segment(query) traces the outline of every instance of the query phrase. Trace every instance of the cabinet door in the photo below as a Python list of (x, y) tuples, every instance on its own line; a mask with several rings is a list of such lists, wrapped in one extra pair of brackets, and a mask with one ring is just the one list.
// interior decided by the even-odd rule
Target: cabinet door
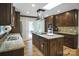
[(48, 26), (47, 28), (48, 24), (47, 19), (45, 19), (45, 32), (47, 32)]
[(40, 45), (39, 40), (40, 37), (38, 35), (32, 34), (33, 36), (32, 35), (33, 40), (32, 41), (35, 46), (39, 49), (40, 49)]
[(65, 46), (67, 46), (71, 48), (77, 48), (77, 38), (74, 36), (65, 36), (65, 41), (64, 39)]
[(61, 26), (63, 27), (66, 26), (64, 27), (69, 26), (77, 26), (79, 24), (77, 23), (78, 17), (78, 13), (77, 15), (78, 11), (72, 10), (61, 14), (56, 15), (56, 24), (57, 26)]
[(50, 52), (50, 56), (62, 56), (63, 54), (63, 38), (56, 38), (58, 39), (54, 39), (50, 40), (50, 47), (49, 45), (50, 49), (49, 47), (50, 51), (49, 49)]
[(72, 11), (64, 13), (63, 19), (65, 27), (66, 26), (74, 26), (74, 20), (75, 14), (74, 16), (74, 11)]
[(50, 48), (49, 52), (50, 50), (50, 56), (56, 56), (56, 49), (57, 51), (56, 46), (56, 40), (54, 40), (50, 41), (50, 43), (49, 48), (50, 46), (49, 50)]
[(41, 52), (45, 55), (48, 55), (48, 50), (47, 52), (48, 48), (48, 43), (47, 39), (40, 37), (40, 48)]
[(12, 4), (10, 3), (0, 3), (0, 25), (11, 25), (11, 10)]
[(50, 16), (46, 19), (48, 19), (48, 24), (52, 24), (53, 22), (53, 16)]
[(13, 23), (12, 31), (10, 32), (15, 33), (20, 33), (20, 12), (14, 12), (14, 16)]
[(14, 25), (15, 23), (14, 27), (16, 28), (16, 32), (19, 33), (20, 33), (20, 12), (15, 12), (15, 18)]
[(48, 29), (48, 25), (51, 24), (52, 24), (53, 27), (53, 16), (50, 16), (46, 18), (45, 23), (45, 31), (46, 33)]
[(56, 47), (57, 51), (56, 49), (56, 55), (58, 56), (62, 56), (63, 54), (63, 46), (64, 38), (59, 38), (56, 42)]

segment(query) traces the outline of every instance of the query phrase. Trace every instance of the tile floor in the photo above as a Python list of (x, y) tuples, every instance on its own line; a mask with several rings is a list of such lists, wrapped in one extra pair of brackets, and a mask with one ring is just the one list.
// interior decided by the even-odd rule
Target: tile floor
[[(33, 45), (32, 44), (32, 40), (28, 40), (23, 42), (25, 43), (24, 54), (26, 56), (43, 56), (43, 54)], [(79, 49), (72, 49), (65, 46), (63, 46), (63, 52), (64, 50), (63, 55), (66, 56), (78, 56), (79, 54), (78, 50), (79, 52)]]

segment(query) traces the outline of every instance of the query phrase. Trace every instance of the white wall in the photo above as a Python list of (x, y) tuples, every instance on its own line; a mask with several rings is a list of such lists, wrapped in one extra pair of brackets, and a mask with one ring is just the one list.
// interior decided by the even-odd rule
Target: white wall
[(29, 22), (26, 17), (20, 17), (20, 21), (22, 22), (22, 28), (21, 26), (22, 30), (22, 35), (24, 40), (28, 40), (29, 27)]

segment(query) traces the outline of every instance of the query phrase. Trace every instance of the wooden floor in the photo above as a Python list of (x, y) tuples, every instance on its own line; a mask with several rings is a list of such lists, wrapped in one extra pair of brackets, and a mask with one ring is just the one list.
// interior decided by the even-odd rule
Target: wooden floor
[[(32, 44), (32, 40), (28, 40), (23, 42), (25, 43), (24, 54), (26, 56), (43, 56), (43, 54)], [(79, 49), (72, 49), (65, 46), (63, 46), (63, 52), (64, 50), (63, 55), (66, 56), (78, 56), (79, 54), (78, 50), (79, 52)]]
[(32, 44), (32, 40), (28, 40), (23, 42), (25, 43), (24, 54), (26, 56), (43, 56), (43, 54), (33, 45)]

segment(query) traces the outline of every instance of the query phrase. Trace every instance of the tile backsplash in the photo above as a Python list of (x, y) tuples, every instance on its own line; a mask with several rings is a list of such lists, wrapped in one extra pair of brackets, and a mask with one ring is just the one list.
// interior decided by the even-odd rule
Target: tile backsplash
[(78, 27), (58, 27), (58, 32), (70, 33), (78, 34)]

